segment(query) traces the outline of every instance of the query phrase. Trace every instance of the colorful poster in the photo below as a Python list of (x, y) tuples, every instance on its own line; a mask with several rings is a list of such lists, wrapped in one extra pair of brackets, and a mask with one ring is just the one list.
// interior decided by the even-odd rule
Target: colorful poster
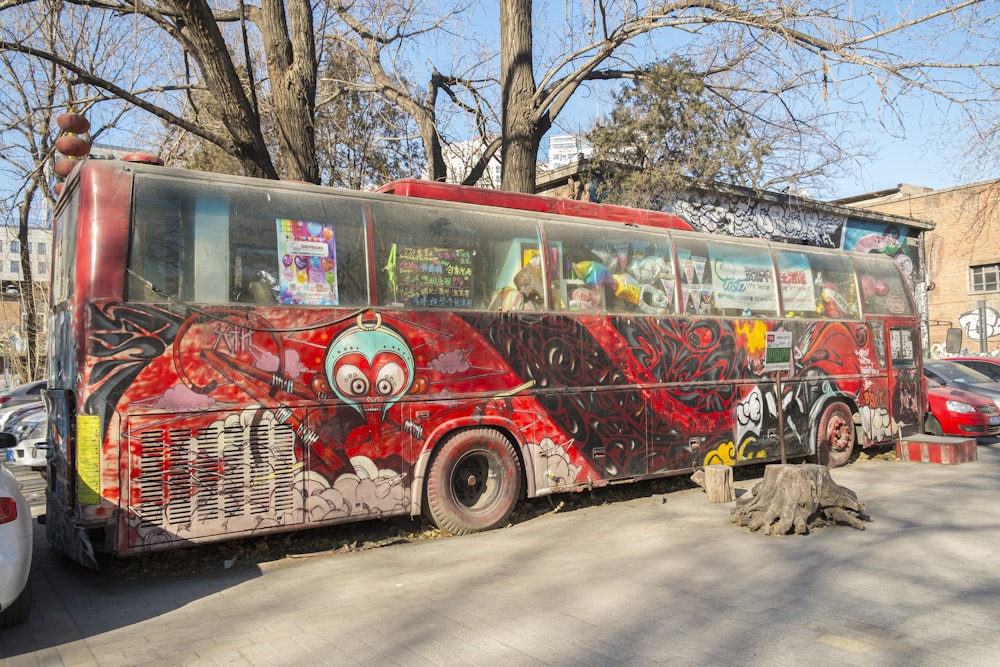
[(803, 253), (785, 252), (778, 252), (778, 258), (779, 278), (785, 312), (814, 312), (817, 307), (814, 280), (807, 256)]
[(715, 304), (716, 308), (770, 312), (777, 312), (777, 300), (773, 265), (769, 251), (723, 245), (709, 248)]
[(336, 248), (333, 224), (301, 221), (277, 218), (278, 250), (281, 260), (279, 303), (294, 305), (338, 305), (339, 299), (336, 266)]

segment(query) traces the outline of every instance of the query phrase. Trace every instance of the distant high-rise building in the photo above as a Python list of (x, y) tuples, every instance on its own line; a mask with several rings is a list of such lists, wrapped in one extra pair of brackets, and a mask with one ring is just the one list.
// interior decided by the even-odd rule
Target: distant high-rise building
[(575, 163), (582, 157), (588, 157), (593, 153), (590, 145), (582, 139), (572, 135), (563, 134), (550, 136), (549, 139), (547, 169), (554, 170)]
[[(483, 153), (483, 145), (481, 140), (469, 140), (464, 142), (447, 145), (444, 150), (444, 156), (447, 172), (446, 181), (450, 183), (462, 183)], [(502, 166), (498, 152), (489, 160), (487, 168), (477, 182), (476, 186), (491, 188), (499, 188), (502, 176)]]

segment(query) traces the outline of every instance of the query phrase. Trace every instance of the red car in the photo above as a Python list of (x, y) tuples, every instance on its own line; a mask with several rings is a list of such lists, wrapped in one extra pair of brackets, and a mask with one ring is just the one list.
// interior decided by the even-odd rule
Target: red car
[(995, 382), (1000, 381), (1000, 357), (976, 356), (961, 356), (959, 357), (947, 357), (948, 361), (956, 362), (990, 377)]
[(1000, 411), (992, 399), (963, 389), (944, 386), (927, 377), (930, 414), (925, 418), (925, 432), (935, 435), (970, 437), (988, 437), (1000, 435)]

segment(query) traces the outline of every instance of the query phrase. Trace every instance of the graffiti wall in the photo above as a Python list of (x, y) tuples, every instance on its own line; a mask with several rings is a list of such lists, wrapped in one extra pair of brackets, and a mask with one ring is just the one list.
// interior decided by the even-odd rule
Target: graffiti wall
[(753, 237), (804, 243), (816, 247), (841, 248), (846, 220), (844, 216), (815, 209), (794, 208), (777, 203), (760, 200), (740, 199), (719, 193), (685, 193), (683, 199), (677, 198), (671, 202), (673, 210), (700, 231), (739, 237)]
[(978, 309), (964, 312), (958, 317), (958, 324), (968, 339), (974, 341), (988, 340), (992, 338), (1000, 336), (1000, 312), (991, 307), (986, 307), (982, 310)]

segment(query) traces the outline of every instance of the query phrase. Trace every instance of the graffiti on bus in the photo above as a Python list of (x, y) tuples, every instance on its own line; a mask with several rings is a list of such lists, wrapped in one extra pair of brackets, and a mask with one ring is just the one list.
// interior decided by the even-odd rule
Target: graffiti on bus
[[(163, 305), (92, 306), (92, 321), (103, 325), (90, 342), (92, 404), (127, 413), (123, 428), (130, 458), (129, 501), (133, 544), (149, 544), (161, 539), (199, 535), (211, 530), (227, 532), (306, 522), (331, 522), (408, 513), (421, 501), (410, 494), (435, 441), (457, 423), (491, 425), (507, 430), (520, 445), (533, 494), (604, 484), (616, 479), (691, 469), (701, 465), (778, 457), (780, 439), (775, 378), (763, 369), (764, 340), (771, 321), (542, 314), (291, 310), (224, 307), (203, 309), (185, 318)], [(848, 397), (859, 407), (865, 438), (875, 442), (891, 431), (884, 399), (888, 388), (874, 379), (881, 365), (868, 324), (814, 320), (778, 322), (795, 335), (794, 369), (783, 381), (784, 440), (788, 455), (807, 455), (814, 409), (828, 397)]]

